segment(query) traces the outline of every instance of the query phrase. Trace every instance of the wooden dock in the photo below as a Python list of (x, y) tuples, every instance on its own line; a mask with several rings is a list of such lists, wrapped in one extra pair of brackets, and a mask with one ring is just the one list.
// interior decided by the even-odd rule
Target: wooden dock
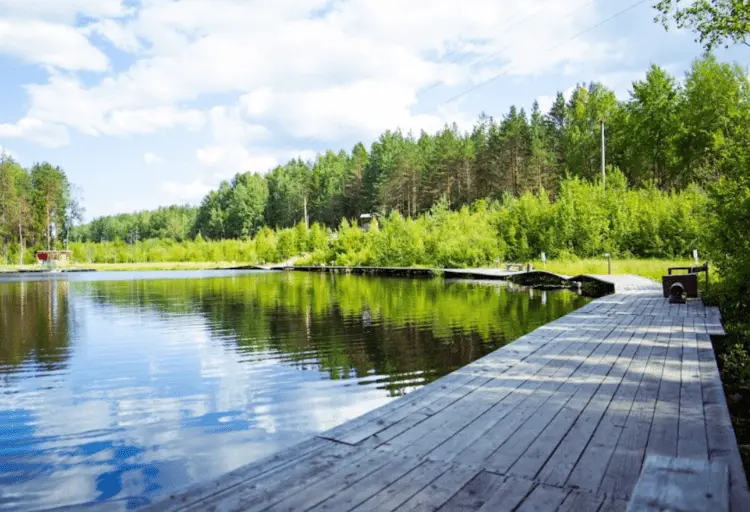
[(631, 276), (590, 276), (613, 284), (617, 293), (592, 301), (584, 307), (544, 326), (485, 357), (414, 392), (271, 457), (179, 493), (151, 506), (148, 510), (288, 510), (366, 510), (609, 511), (626, 511), (647, 454), (708, 461), (728, 466), (730, 510), (750, 510), (750, 498), (709, 335), (724, 334), (718, 310), (694, 301), (681, 305), (668, 305), (656, 283)]

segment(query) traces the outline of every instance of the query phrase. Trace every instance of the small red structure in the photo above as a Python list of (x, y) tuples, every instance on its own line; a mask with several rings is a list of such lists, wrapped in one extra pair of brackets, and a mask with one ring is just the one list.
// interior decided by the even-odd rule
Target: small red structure
[(36, 255), (37, 259), (40, 263), (46, 263), (61, 262), (66, 263), (70, 261), (72, 253), (71, 251), (63, 250), (43, 250), (39, 251), (36, 251)]

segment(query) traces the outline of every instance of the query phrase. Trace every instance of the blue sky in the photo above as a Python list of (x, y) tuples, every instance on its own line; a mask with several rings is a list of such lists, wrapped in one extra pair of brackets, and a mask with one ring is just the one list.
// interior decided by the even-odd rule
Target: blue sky
[[(513, 104), (528, 108), (536, 98), (544, 108), (558, 91), (569, 91), (576, 83), (598, 80), (626, 99), (631, 81), (642, 78), (651, 62), (661, 65), (680, 78), (701, 49), (690, 33), (664, 29), (653, 21), (655, 13), (649, 0), (619, 15), (636, 0), (249, 0), (0, 0), (0, 145), (24, 165), (44, 160), (61, 166), (81, 191), (88, 217), (177, 203), (197, 203), (206, 191), (239, 171), (264, 171), (295, 156), (310, 158), (324, 149), (350, 149), (357, 140), (369, 143), (386, 129), (436, 131), (447, 121), (468, 127), (482, 111), (499, 118)], [(740, 47), (717, 52), (719, 58), (750, 66), (750, 52)]]

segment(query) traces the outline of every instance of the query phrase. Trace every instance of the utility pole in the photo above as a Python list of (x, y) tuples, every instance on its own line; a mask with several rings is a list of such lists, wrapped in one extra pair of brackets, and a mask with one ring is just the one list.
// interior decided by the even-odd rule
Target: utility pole
[(305, 195), (304, 200), (304, 218), (306, 229), (310, 230), (309, 229), (309, 223), (307, 209), (307, 199)]
[(603, 190), (606, 191), (606, 152), (605, 129), (605, 122), (602, 118), (600, 122), (601, 128), (601, 141), (602, 147), (601, 158), (602, 178)]

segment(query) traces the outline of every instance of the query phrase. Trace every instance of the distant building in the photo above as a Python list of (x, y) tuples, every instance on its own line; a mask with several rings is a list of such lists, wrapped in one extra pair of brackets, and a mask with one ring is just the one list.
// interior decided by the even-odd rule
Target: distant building
[(369, 231), (371, 227), (372, 221), (378, 219), (379, 215), (375, 213), (369, 214), (370, 213), (365, 213), (360, 215), (359, 220), (359, 224), (361, 228), (365, 231)]
[(66, 263), (70, 261), (72, 255), (72, 251), (64, 250), (41, 250), (36, 252), (36, 256), (39, 263), (53, 264), (56, 263)]

